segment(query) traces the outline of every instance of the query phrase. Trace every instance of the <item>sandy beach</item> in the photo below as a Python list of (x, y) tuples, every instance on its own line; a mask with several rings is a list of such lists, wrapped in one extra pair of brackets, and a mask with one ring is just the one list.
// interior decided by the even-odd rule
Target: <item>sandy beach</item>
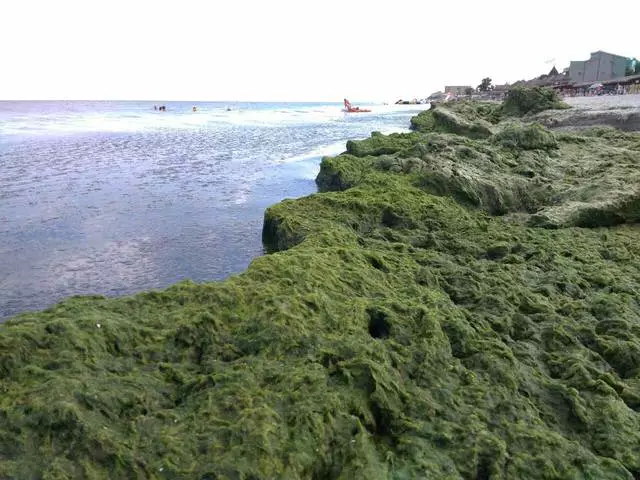
[(586, 97), (567, 97), (563, 100), (574, 108), (583, 109), (611, 109), (634, 108), (640, 108), (640, 94), (631, 94), (627, 95), (609, 95)]

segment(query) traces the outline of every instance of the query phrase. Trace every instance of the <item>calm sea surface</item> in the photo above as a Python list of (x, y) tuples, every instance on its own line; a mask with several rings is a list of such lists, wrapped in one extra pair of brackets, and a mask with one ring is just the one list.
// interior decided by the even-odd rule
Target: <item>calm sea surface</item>
[(425, 106), (373, 106), (373, 114), (342, 114), (340, 104), (166, 103), (166, 112), (154, 111), (152, 102), (0, 102), (0, 320), (22, 311), (42, 309), (70, 295), (83, 294), (120, 295), (165, 287), (186, 278), (198, 281), (219, 280), (245, 269), (253, 258), (262, 254), (261, 231), (264, 208), (283, 199), (306, 195), (316, 191), (314, 182), (321, 156), (342, 152), (347, 139), (367, 137), (371, 131), (393, 132), (407, 129), (410, 117)]

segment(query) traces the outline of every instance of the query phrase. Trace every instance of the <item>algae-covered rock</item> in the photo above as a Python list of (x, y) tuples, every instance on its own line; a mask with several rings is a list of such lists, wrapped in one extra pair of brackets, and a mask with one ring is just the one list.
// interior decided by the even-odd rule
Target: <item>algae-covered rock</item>
[(411, 129), (421, 132), (430, 132), (434, 131), (435, 125), (432, 112), (434, 108), (432, 105), (432, 109), (422, 112), (415, 116), (411, 118), (410, 123)]
[(534, 114), (545, 110), (562, 109), (567, 109), (571, 107), (562, 101), (557, 92), (549, 88), (541, 87), (526, 88), (524, 87), (511, 87), (507, 93), (503, 105), (503, 110), (506, 115), (521, 116), (528, 114)]
[(494, 101), (474, 101), (462, 100), (446, 105), (451, 109), (468, 120), (474, 120), (481, 119), (487, 121), (492, 124), (498, 124), (503, 118), (503, 108), (501, 103)]
[[(526, 172), (540, 169), (548, 160), (546, 156), (533, 156), (529, 158), (524, 152), (517, 160), (509, 153), (500, 154), (492, 144), (444, 134), (433, 134), (424, 138), (412, 148), (407, 149), (396, 155), (385, 155), (369, 160), (365, 169), (370, 177), (372, 169), (411, 175), (415, 185), (429, 193), (440, 196), (449, 196), (466, 206), (482, 209), (494, 215), (502, 215), (512, 211), (534, 212), (544, 205), (549, 193), (547, 186), (543, 181)], [(320, 178), (325, 179), (331, 173), (341, 179), (345, 170), (345, 178), (354, 178), (349, 172), (358, 165), (350, 157), (343, 155), (335, 158), (329, 163), (321, 165)], [(334, 180), (332, 184), (345, 184), (349, 181)], [(322, 191), (329, 191), (324, 182), (320, 186)], [(360, 173), (359, 178), (364, 179), (365, 174)]]
[(488, 121), (481, 118), (470, 120), (466, 118), (461, 114), (447, 108), (441, 106), (422, 112), (411, 120), (412, 128), (420, 132), (434, 132), (453, 133), (471, 138), (489, 138), (493, 133), (491, 125)]
[(362, 177), (369, 172), (368, 168), (371, 160), (348, 154), (346, 154), (340, 157), (342, 161), (337, 161), (332, 157), (324, 157), (321, 162), (321, 166), (319, 174), (316, 178), (316, 183), (322, 191), (344, 190), (353, 186), (362, 180)]
[(510, 148), (528, 150), (534, 150), (539, 149), (543, 150), (558, 149), (558, 144), (554, 134), (539, 124), (534, 123), (527, 125), (509, 125), (493, 136), (493, 140), (497, 143), (505, 147)]
[(385, 136), (378, 132), (373, 132), (370, 138), (362, 140), (348, 140), (346, 147), (348, 153), (357, 157), (361, 157), (373, 155), (376, 156), (386, 154), (393, 154), (411, 146), (416, 142), (416, 133), (395, 133)]
[(570, 226), (587, 227), (587, 228), (612, 226), (627, 223), (640, 223), (640, 188), (628, 186), (626, 191), (601, 190), (599, 198), (592, 198), (589, 202), (569, 201), (557, 206), (545, 207), (530, 218), (529, 224), (533, 226), (539, 226), (547, 228), (556, 228)]
[(431, 109), (421, 113), (411, 119), (411, 127), (415, 130), (428, 132), (433, 130), (433, 122), (431, 112), (436, 109), (445, 109), (453, 112), (464, 119), (470, 122), (482, 120), (491, 124), (497, 124), (503, 119), (503, 111), (501, 103), (490, 101), (470, 101), (464, 100), (448, 103), (445, 105), (432, 104)]
[[(640, 181), (640, 136), (609, 129), (585, 130), (580, 136), (564, 132), (557, 135), (537, 123), (524, 123), (517, 121), (501, 122), (491, 128), (497, 132), (487, 139), (452, 134), (450, 128), (444, 133), (437, 133), (436, 120), (442, 107), (427, 112), (429, 121), (434, 122), (426, 131), (403, 137), (402, 150), (395, 139), (378, 134), (375, 139), (376, 150), (385, 154), (376, 156), (376, 151), (370, 148), (367, 160), (359, 163), (341, 155), (320, 168), (321, 190), (335, 189), (330, 185), (353, 186), (355, 177), (362, 179), (373, 170), (410, 175), (415, 185), (432, 194), (452, 197), (463, 205), (484, 210), (493, 215), (513, 214), (513, 219), (534, 226), (553, 228), (570, 226), (593, 227), (637, 222), (639, 217), (636, 186)], [(425, 120), (425, 112), (415, 117), (419, 123)], [(445, 116), (458, 115), (446, 111)]]
[(304, 233), (300, 231), (300, 227), (292, 221), (288, 221), (282, 217), (273, 215), (271, 207), (265, 211), (262, 233), (262, 241), (267, 251), (278, 251), (290, 248), (301, 242), (303, 238)]
[(442, 108), (431, 110), (433, 116), (436, 130), (444, 132), (453, 133), (471, 138), (487, 138), (492, 135), (491, 124), (481, 119), (473, 121), (469, 121), (452, 111)]

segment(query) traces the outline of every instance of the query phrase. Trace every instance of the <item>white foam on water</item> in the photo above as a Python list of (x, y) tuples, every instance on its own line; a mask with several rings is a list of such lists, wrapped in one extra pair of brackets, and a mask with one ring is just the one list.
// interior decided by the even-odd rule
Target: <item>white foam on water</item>
[[(299, 162), (315, 158), (319, 158), (327, 156), (336, 156), (346, 151), (346, 144), (349, 139), (346, 139), (319, 147), (318, 147), (301, 154), (283, 157), (275, 162), (280, 163), (290, 163)], [(391, 127), (380, 130), (380, 133), (387, 135), (394, 133), (406, 133), (410, 131), (409, 129), (400, 127)], [(364, 137), (359, 139), (360, 141), (369, 137)]]
[[(154, 130), (206, 128), (220, 125), (274, 127), (353, 121), (358, 118), (372, 119), (382, 115), (405, 114), (426, 109), (429, 105), (397, 105), (361, 105), (361, 108), (371, 109), (371, 112), (353, 113), (343, 113), (341, 105), (296, 106), (283, 106), (272, 108), (251, 105), (234, 107), (229, 111), (224, 107), (214, 107), (202, 106), (195, 113), (184, 107), (170, 107), (166, 112), (139, 109), (132, 110), (100, 112), (63, 112), (10, 118), (0, 126), (0, 133), (10, 135), (33, 134), (37, 135), (90, 132), (137, 132)], [(173, 110), (179, 108), (184, 110)]]
[(392, 127), (381, 130), (380, 133), (385, 135), (389, 135), (395, 133), (409, 133), (411, 130), (407, 128), (397, 127)]
[(339, 121), (343, 120), (344, 115), (338, 106), (302, 107), (280, 108), (276, 110), (266, 109), (252, 109), (252, 108), (233, 110), (225, 113), (229, 114), (223, 120), (234, 125), (253, 126), (264, 126), (262, 127), (321, 123), (325, 123)]
[(345, 151), (346, 151), (346, 140), (344, 140), (316, 148), (302, 154), (282, 158), (276, 162), (279, 163), (291, 163), (298, 162), (318, 157), (330, 156), (337, 155)]

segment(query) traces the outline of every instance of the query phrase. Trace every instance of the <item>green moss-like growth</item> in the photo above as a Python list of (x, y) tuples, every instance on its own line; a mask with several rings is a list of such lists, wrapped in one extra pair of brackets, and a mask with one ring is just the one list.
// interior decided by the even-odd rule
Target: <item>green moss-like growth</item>
[(567, 104), (562, 101), (556, 91), (548, 88), (540, 87), (527, 88), (523, 87), (512, 87), (508, 92), (503, 103), (503, 110), (506, 115), (519, 116), (538, 113), (545, 110), (571, 108)]
[(388, 138), (389, 146), (384, 148), (385, 136), (376, 138), (378, 151), (397, 152), (375, 156), (374, 150), (357, 162), (341, 156), (322, 164), (318, 179), (321, 190), (341, 189), (339, 185), (354, 186), (353, 178), (365, 179), (375, 170), (412, 175), (413, 183), (431, 194), (453, 197), (463, 205), (481, 209), (493, 215), (513, 214), (514, 220), (541, 227), (554, 228), (570, 226), (593, 227), (637, 222), (640, 218), (640, 192), (636, 186), (640, 180), (640, 139), (639, 135), (603, 129), (588, 130), (579, 135), (566, 133), (554, 134), (540, 125), (509, 121), (492, 126), (496, 132), (487, 140), (435, 132), (436, 128), (415, 133), (405, 139), (415, 143), (398, 145), (396, 139)]
[(492, 126), (488, 121), (473, 115), (469, 112), (464, 110), (456, 111), (453, 109), (439, 106), (426, 111), (422, 112), (411, 120), (411, 124), (413, 129), (423, 133), (432, 132), (453, 133), (471, 138), (489, 138), (493, 133)]
[(416, 136), (412, 133), (394, 133), (388, 136), (383, 135), (378, 132), (373, 132), (370, 138), (363, 140), (349, 140), (347, 143), (347, 153), (358, 157), (362, 157), (372, 155), (393, 154), (411, 146), (416, 143)]
[[(597, 228), (533, 228), (510, 219), (485, 214), (568, 207), (579, 197), (592, 209), (598, 192), (633, 189), (638, 158), (633, 136), (558, 135), (558, 149), (525, 149), (523, 145), (442, 133), (414, 133), (396, 149), (399, 137), (377, 136), (365, 157), (346, 154), (323, 160), (318, 183), (326, 192), (272, 206), (265, 214), (264, 237), (274, 253), (254, 260), (245, 273), (215, 284), (180, 283), (164, 291), (117, 299), (78, 296), (39, 313), (26, 314), (0, 325), (0, 478), (386, 479), (635, 479), (640, 473), (640, 307), (636, 299), (640, 286), (640, 228), (634, 224)], [(629, 202), (622, 210), (634, 215), (638, 208)]]
[(505, 147), (510, 148), (528, 150), (549, 150), (559, 148), (554, 134), (540, 125), (534, 123), (526, 126), (518, 125), (512, 125), (508, 126), (494, 136), (494, 141), (499, 144)]
[(435, 125), (432, 113), (433, 107), (432, 105), (431, 109), (420, 113), (417, 115), (411, 118), (410, 123), (411, 129), (416, 131), (423, 132), (430, 132), (434, 131)]
[(469, 121), (460, 115), (452, 111), (442, 108), (431, 110), (435, 123), (437, 131), (452, 133), (473, 138), (487, 138), (492, 135), (491, 125), (486, 121), (481, 119)]
[(485, 120), (492, 124), (498, 124), (503, 118), (503, 108), (501, 103), (490, 101), (476, 101), (462, 100), (447, 104), (447, 108), (449, 108), (456, 112), (463, 117), (469, 120)]
[(362, 158), (349, 154), (345, 154), (339, 157), (341, 161), (336, 161), (336, 158), (330, 157), (324, 157), (321, 163), (322, 167), (320, 173), (316, 178), (316, 182), (324, 191), (335, 190), (343, 190), (356, 184), (369, 172), (368, 166), (369, 162), (367, 158)]

